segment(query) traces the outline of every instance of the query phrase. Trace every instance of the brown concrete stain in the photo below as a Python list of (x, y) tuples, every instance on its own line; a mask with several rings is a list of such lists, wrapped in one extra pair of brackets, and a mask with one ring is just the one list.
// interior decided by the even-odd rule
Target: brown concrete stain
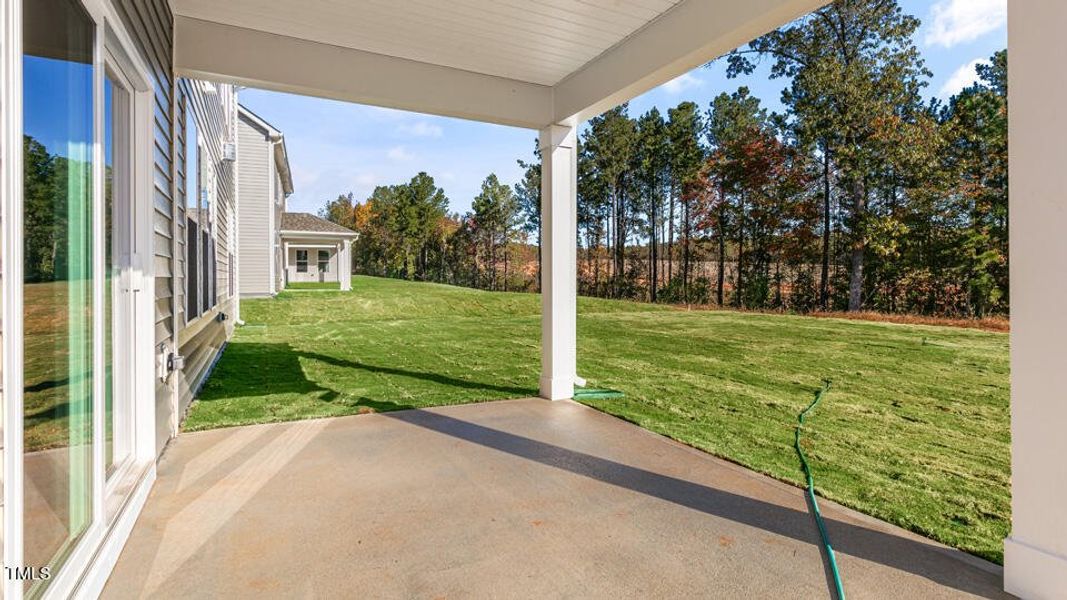
[(721, 535), (718, 539), (719, 546), (726, 548), (730, 547), (734, 545), (736, 541), (732, 536), (725, 535)]
[(534, 526), (537, 527), (543, 526), (544, 522), (543, 520), (533, 520), (529, 522)]
[(248, 586), (258, 591), (264, 591), (276, 589), (280, 588), (280, 582), (275, 579), (266, 579), (261, 578), (248, 581)]
[(764, 536), (762, 539), (763, 542), (768, 545), (774, 545), (779, 546), (790, 547), (791, 543), (789, 541), (773, 536)]

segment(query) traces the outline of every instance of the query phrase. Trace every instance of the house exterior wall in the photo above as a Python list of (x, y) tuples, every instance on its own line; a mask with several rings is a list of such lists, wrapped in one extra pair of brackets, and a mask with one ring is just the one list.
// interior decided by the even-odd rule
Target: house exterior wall
[(266, 133), (244, 118), (238, 117), (239, 205), (239, 245), (240, 267), (238, 276), (241, 297), (259, 297), (272, 295), (276, 289), (272, 280), (276, 231), (274, 188), (270, 181), (275, 178), (273, 164), (273, 145)]
[[(287, 249), (287, 260), (286, 273), (287, 281), (291, 283), (304, 282), (338, 282), (338, 247), (339, 241), (333, 240), (288, 240), (284, 242)], [(297, 271), (297, 250), (308, 250), (308, 272), (302, 273)], [(330, 253), (328, 272), (320, 274), (318, 270), (318, 262), (317, 257), (320, 249)]]
[[(154, 81), (153, 137), (154, 141), (152, 191), (153, 199), (153, 266), (155, 281), (155, 329), (154, 336), (156, 347), (173, 348), (177, 327), (174, 317), (180, 291), (175, 278), (179, 265), (176, 260), (175, 233), (175, 157), (174, 114), (175, 81), (172, 70), (172, 18), (166, 0), (114, 0), (113, 5), (149, 67)], [(157, 450), (161, 450), (176, 430), (174, 395), (175, 377), (166, 381), (157, 379), (155, 396)]]
[[(177, 427), (233, 330), (233, 320), (237, 299), (231, 292), (228, 279), (231, 256), (235, 253), (234, 220), (236, 203), (234, 162), (223, 160), (223, 147), (226, 142), (236, 140), (237, 112), (236, 94), (232, 86), (180, 79), (178, 83), (180, 100), (193, 112), (206, 153), (203, 168), (213, 169), (215, 174), (214, 203), (216, 235), (215, 244), (217, 281), (214, 307), (193, 318), (186, 314), (178, 321), (177, 352), (184, 357), (184, 366), (177, 380), (177, 398), (172, 419), (161, 444), (177, 433)], [(176, 213), (184, 225), (180, 239), (185, 240), (189, 216), (185, 208), (190, 181), (185, 184), (178, 198)], [(184, 307), (184, 278), (190, 274), (184, 249), (176, 257), (183, 283), (179, 290), (180, 305)], [(183, 121), (175, 129), (185, 129)], [(184, 142), (180, 154), (186, 156)], [(180, 137), (184, 141), (184, 131)]]

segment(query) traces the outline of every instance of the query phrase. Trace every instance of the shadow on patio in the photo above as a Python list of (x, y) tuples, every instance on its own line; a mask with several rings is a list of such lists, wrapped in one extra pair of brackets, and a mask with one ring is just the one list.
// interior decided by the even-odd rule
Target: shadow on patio
[[(211, 431), (180, 436), (161, 462), (158, 481), (105, 592), (105, 597), (278, 596), (451, 597), (692, 597), (696, 596), (825, 597), (829, 595), (815, 530), (800, 490), (714, 458), (578, 404), (530, 399)], [(963, 596), (1004, 597), (997, 567), (827, 502), (823, 506), (849, 596), (946, 597)]]

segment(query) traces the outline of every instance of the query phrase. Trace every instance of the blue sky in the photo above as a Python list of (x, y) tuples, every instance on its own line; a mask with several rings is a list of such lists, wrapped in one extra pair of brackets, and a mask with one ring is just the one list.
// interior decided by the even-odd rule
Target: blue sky
[[(376, 186), (406, 181), (420, 170), (426, 170), (447, 193), (453, 211), (465, 212), (487, 174), (496, 173), (503, 182), (514, 183), (522, 176), (515, 159), (530, 159), (536, 135), (534, 131), (250, 89), (240, 91), (240, 101), (284, 132), (296, 189), (289, 201), (289, 210), (314, 212), (339, 194), (353, 192), (359, 200), (365, 199)], [(976, 79), (975, 64), (1007, 46), (1006, 0), (900, 0), (903, 9), (924, 21), (915, 38), (933, 75), (926, 92), (928, 96), (949, 97)], [(718, 62), (697, 69), (630, 101), (630, 112), (635, 116), (655, 106), (662, 112), (686, 99), (706, 107), (714, 96), (746, 84), (773, 111), (781, 108), (779, 100), (783, 82), (767, 79), (769, 63), (752, 75), (732, 80), (725, 78), (725, 63)]]

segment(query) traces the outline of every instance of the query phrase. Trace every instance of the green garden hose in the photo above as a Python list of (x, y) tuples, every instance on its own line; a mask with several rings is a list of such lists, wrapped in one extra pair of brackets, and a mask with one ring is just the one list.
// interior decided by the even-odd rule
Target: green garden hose
[(805, 418), (819, 403), (824, 395), (830, 390), (831, 380), (824, 380), (824, 385), (815, 395), (814, 399), (809, 406), (798, 414), (798, 424), (795, 430), (795, 449), (800, 460), (807, 484), (807, 494), (812, 506), (815, 520), (819, 531), (822, 543), (827, 555), (838, 600), (845, 600), (845, 595), (836, 560), (835, 554), (822, 518), (814, 490), (814, 483), (812, 473), (800, 443), (800, 437)]
[(574, 390), (573, 397), (574, 400), (590, 400), (611, 399), (623, 397), (623, 393), (615, 390), (605, 389), (588, 389), (580, 388)]
[[(798, 425), (795, 430), (795, 440), (794, 447), (800, 459), (807, 484), (807, 493), (814, 511), (814, 517), (819, 531), (823, 546), (829, 559), (829, 565), (833, 578), (836, 594), (838, 600), (845, 600), (845, 595), (836, 561), (836, 557), (823, 521), (814, 491), (814, 480), (808, 462), (800, 444), (800, 437), (805, 418), (819, 403), (824, 395), (830, 390), (831, 381), (825, 379), (823, 388), (817, 391), (811, 404), (798, 415)], [(585, 400), (608, 399), (623, 397), (623, 393), (615, 390), (605, 389), (589, 389), (579, 388), (574, 391), (573, 399), (578, 400)]]

